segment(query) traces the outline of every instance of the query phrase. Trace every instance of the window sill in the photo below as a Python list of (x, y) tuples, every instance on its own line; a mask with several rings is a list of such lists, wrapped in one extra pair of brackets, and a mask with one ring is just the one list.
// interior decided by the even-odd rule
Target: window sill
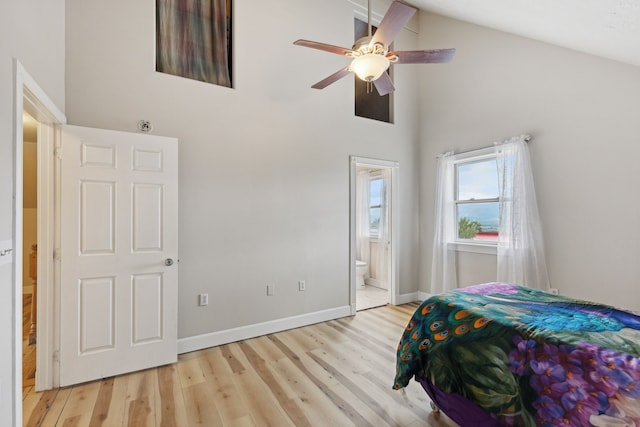
[(449, 243), (451, 249), (453, 249), (459, 252), (466, 252), (486, 254), (493, 255), (497, 255), (497, 245), (486, 244), (472, 243), (468, 243), (456, 242), (454, 243)]

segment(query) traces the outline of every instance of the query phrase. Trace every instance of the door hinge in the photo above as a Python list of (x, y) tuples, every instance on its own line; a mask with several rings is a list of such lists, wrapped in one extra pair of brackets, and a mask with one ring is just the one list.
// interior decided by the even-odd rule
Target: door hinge
[(54, 261), (60, 261), (61, 259), (61, 249), (59, 248), (55, 248), (53, 252), (53, 257)]
[(62, 147), (55, 147), (54, 150), (54, 155), (56, 159), (62, 159)]
[(54, 350), (53, 354), (52, 355), (52, 359), (54, 363), (58, 363), (59, 361), (59, 350)]

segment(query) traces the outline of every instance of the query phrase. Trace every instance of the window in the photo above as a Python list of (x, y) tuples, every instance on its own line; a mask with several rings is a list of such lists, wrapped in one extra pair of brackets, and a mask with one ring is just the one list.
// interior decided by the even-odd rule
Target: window
[(471, 252), (496, 255), (496, 281), (521, 284), (540, 289), (549, 289), (540, 222), (537, 207), (530, 159), (526, 143), (529, 138), (524, 134), (482, 149), (459, 153), (448, 152), (437, 156), (434, 232), (431, 283), (431, 294), (458, 288), (456, 259), (458, 252)]
[(498, 237), (498, 231), (500, 215), (500, 207), (497, 163), (496, 154), (482, 155), (455, 161), (455, 186), (454, 197), (456, 209), (456, 241), (489, 244), (496, 244)]
[(379, 235), (379, 230), (381, 209), (383, 204), (383, 190), (384, 186), (382, 177), (378, 178), (371, 178), (369, 182), (369, 220), (370, 224), (369, 228), (371, 237), (377, 238)]

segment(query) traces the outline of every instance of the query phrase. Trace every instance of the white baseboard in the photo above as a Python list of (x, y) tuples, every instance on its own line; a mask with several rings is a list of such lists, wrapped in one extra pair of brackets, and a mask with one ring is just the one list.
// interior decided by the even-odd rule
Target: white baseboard
[[(182, 338), (178, 340), (178, 354), (181, 354), (238, 341), (253, 338), (264, 335), (313, 324), (349, 316), (351, 315), (351, 306), (344, 306), (331, 309), (285, 318), (215, 332), (191, 337)], [(398, 295), (396, 298), (397, 305), (413, 302), (421, 302), (429, 298), (431, 294), (420, 291)]]
[(351, 308), (349, 305), (301, 315), (254, 324), (190, 337), (182, 338), (178, 340), (178, 354), (185, 353), (202, 349), (247, 339), (291, 329), (331, 320), (349, 316), (351, 315)]
[(396, 305), (404, 304), (412, 302), (421, 302), (431, 297), (431, 294), (420, 291), (398, 295), (396, 298)]
[(426, 292), (418, 291), (419, 297), (420, 297), (420, 301), (423, 301), (427, 299), (432, 297), (434, 295)]
[(418, 301), (419, 297), (418, 292), (411, 292), (413, 293), (401, 294), (397, 295), (396, 298), (396, 305), (406, 304), (411, 302)]

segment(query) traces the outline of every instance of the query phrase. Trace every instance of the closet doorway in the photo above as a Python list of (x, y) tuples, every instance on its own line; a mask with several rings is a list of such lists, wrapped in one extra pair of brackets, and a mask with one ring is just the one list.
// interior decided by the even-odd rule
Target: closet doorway
[(351, 228), (350, 272), (351, 302), (352, 312), (395, 303), (397, 278), (396, 265), (397, 196), (398, 162), (357, 157), (351, 157)]

